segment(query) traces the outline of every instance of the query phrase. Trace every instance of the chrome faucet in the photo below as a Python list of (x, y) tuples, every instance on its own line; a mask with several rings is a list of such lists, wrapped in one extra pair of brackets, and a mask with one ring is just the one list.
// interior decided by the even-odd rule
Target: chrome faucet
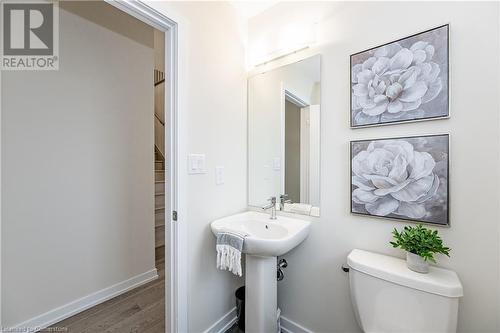
[(277, 201), (275, 196), (273, 196), (267, 200), (271, 202), (269, 204), (262, 207), (263, 210), (266, 210), (271, 209), (270, 215), (270, 219), (274, 220), (277, 219), (276, 214), (276, 203)]
[(293, 201), (289, 200), (289, 196), (287, 194), (284, 194), (280, 195), (280, 211), (284, 211), (285, 202), (286, 203), (293, 203), (291, 202)]

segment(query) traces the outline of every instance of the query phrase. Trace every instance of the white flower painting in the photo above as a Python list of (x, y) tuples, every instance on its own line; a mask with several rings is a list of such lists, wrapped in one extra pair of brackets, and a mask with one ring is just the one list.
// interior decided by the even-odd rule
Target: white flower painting
[(448, 83), (448, 39), (449, 25), (440, 27), (378, 47), (351, 55), (351, 126), (353, 127), (445, 117), (449, 116)]
[(408, 220), (444, 225), (448, 225), (448, 170), (449, 140), (448, 135), (428, 136), (351, 142), (351, 212), (360, 214)]

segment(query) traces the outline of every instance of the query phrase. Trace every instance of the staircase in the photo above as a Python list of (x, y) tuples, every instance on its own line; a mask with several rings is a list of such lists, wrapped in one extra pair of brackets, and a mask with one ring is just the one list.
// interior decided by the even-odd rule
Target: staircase
[(153, 75), (154, 81), (154, 125), (155, 173), (155, 258), (156, 262), (164, 260), (165, 256), (165, 157), (165, 98), (165, 75), (164, 70), (165, 66), (164, 61), (164, 34), (155, 30), (155, 67)]
[(165, 255), (165, 162), (163, 157), (161, 153), (155, 148), (155, 221), (155, 259), (156, 261), (164, 259)]

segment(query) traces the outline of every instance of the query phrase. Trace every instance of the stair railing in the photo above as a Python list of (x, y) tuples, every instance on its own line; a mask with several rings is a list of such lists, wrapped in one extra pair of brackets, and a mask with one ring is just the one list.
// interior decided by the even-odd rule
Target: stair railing
[[(165, 82), (165, 72), (155, 69), (154, 70), (154, 79), (155, 99), (155, 103), (154, 114), (155, 118), (154, 133), (155, 142), (154, 143), (156, 148), (164, 158), (165, 154), (164, 144), (165, 138), (164, 134), (165, 128), (165, 123), (163, 113), (164, 115), (164, 87), (159, 85)], [(156, 110), (160, 108), (163, 114), (159, 115)]]

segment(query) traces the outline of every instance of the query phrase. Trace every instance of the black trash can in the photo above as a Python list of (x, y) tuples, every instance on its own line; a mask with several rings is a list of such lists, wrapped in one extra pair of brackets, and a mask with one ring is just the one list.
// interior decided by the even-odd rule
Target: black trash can
[(245, 329), (245, 287), (243, 286), (236, 290), (235, 295), (236, 299), (237, 319), (238, 328), (242, 331), (246, 330)]

